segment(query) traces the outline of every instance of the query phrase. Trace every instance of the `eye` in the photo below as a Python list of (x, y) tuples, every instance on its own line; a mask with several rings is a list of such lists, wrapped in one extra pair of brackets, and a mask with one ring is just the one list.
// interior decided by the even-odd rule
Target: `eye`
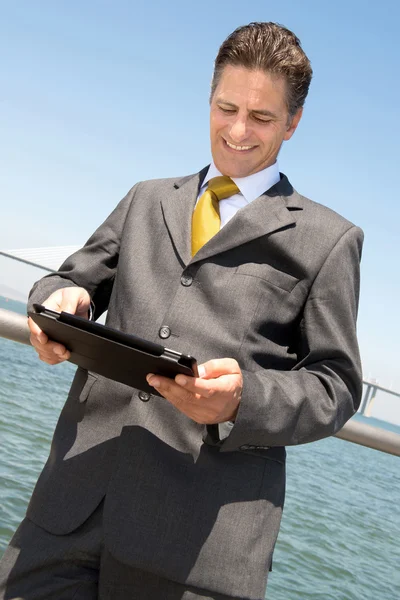
[(230, 108), (224, 107), (219, 105), (218, 107), (223, 113), (228, 114), (234, 114), (232, 113), (236, 112), (234, 108)]
[(266, 124), (270, 122), (271, 120), (271, 119), (260, 117), (256, 115), (253, 115), (253, 119), (257, 122), (259, 123)]

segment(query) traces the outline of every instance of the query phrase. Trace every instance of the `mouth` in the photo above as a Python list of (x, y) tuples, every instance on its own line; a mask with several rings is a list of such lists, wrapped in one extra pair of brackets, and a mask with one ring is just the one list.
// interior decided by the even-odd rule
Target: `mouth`
[(249, 152), (255, 148), (257, 146), (253, 145), (236, 145), (229, 142), (223, 138), (224, 146), (236, 152), (244, 153)]

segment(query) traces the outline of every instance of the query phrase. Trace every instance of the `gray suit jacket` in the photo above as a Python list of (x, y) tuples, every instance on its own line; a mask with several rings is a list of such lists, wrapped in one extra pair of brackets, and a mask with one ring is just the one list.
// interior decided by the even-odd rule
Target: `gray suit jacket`
[(267, 573), (280, 524), (285, 484), (285, 446), (310, 442), (336, 433), (358, 408), (361, 392), (361, 373), (355, 326), (357, 309), (362, 231), (336, 213), (297, 194), (284, 175), (279, 183), (238, 213), (193, 259), (190, 254), (190, 223), (203, 172), (177, 181), (170, 179), (136, 184), (80, 251), (68, 258), (58, 273), (45, 277), (34, 286), (29, 303), (42, 302), (58, 287), (77, 285), (88, 289), (96, 308), (96, 317), (108, 308), (107, 325), (159, 342), (160, 327), (167, 325), (172, 332), (166, 346), (195, 356), (200, 362), (219, 357), (235, 357), (243, 370), (244, 383), (243, 396), (235, 423), (210, 428), (193, 422), (159, 396), (142, 403), (137, 390), (78, 368), (54, 435), (50, 457), (39, 479), (28, 510), (29, 518), (51, 532), (64, 535), (81, 525), (106, 494), (104, 522), (106, 546), (120, 560), (176, 581), (254, 600), (264, 597)]

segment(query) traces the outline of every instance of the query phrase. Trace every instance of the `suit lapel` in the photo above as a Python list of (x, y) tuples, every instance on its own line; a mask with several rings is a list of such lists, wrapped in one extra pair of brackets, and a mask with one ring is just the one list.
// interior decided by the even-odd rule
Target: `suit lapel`
[(236, 214), (209, 242), (202, 247), (192, 260), (193, 263), (209, 258), (214, 255), (218, 254), (262, 236), (270, 234), (287, 227), (293, 226), (296, 221), (290, 209), (302, 209), (301, 197), (296, 193), (284, 175), (280, 182), (244, 208), (239, 210)]
[(278, 183), (258, 198), (242, 209), (192, 258), (191, 253), (191, 226), (192, 214), (201, 184), (208, 170), (208, 166), (196, 175), (184, 178), (175, 183), (172, 192), (161, 199), (162, 208), (166, 224), (173, 243), (184, 265), (206, 259), (257, 238), (294, 225), (295, 220), (290, 209), (302, 209), (301, 199), (284, 175)]
[(161, 203), (165, 221), (173, 243), (183, 263), (186, 265), (191, 261), (191, 228), (192, 214), (201, 184), (208, 170), (208, 166), (195, 175), (183, 178), (174, 184), (174, 188), (169, 195), (162, 198)]

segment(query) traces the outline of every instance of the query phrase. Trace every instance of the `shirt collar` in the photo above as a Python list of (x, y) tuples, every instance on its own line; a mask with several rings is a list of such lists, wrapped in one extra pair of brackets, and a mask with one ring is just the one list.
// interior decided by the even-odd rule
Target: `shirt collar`
[[(246, 177), (232, 179), (238, 187), (242, 195), (248, 204), (260, 196), (274, 185), (279, 182), (280, 178), (278, 163), (276, 161), (274, 164), (260, 171)], [(216, 167), (212, 161), (202, 185), (202, 191), (210, 179), (222, 175)]]

